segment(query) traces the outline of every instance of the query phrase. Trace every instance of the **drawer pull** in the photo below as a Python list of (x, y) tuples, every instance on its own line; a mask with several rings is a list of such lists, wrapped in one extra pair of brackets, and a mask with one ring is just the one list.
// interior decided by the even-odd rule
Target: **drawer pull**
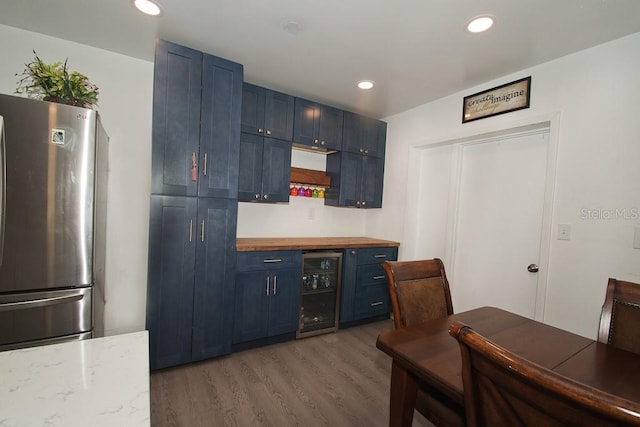
[(380, 275), (378, 276), (374, 276), (373, 278), (374, 280), (378, 280), (385, 279), (385, 276), (384, 275)]
[(372, 307), (383, 305), (383, 302), (381, 301), (377, 301), (379, 302), (374, 302), (369, 305)]
[(386, 255), (384, 254), (378, 254), (374, 255), (374, 258), (386, 258)]
[(277, 263), (282, 262), (282, 259), (265, 259), (264, 258), (263, 263)]

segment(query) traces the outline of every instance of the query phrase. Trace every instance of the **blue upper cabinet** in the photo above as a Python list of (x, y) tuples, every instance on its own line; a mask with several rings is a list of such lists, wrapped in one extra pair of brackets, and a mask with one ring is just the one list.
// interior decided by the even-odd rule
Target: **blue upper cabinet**
[(237, 183), (243, 72), (242, 65), (206, 54), (159, 39), (156, 46), (154, 77), (152, 173), (152, 194), (199, 196), (237, 198)]
[(152, 150), (152, 193), (170, 195), (197, 195), (197, 167), (199, 155), (202, 60), (203, 53), (188, 48), (163, 41), (158, 41), (156, 47), (154, 75)]
[(245, 82), (243, 83), (242, 100), (241, 131), (245, 133), (260, 135), (264, 134), (265, 95), (265, 89)]
[(363, 116), (350, 112), (344, 112), (344, 120), (343, 151), (362, 154), (380, 158), (384, 158), (386, 141), (386, 123), (381, 121)]
[(243, 69), (242, 65), (220, 58), (204, 54), (203, 59), (201, 117), (200, 138), (200, 166), (198, 182), (198, 196), (202, 197), (237, 198), (237, 186), (238, 180), (240, 128), (242, 93)]
[(293, 136), (293, 142), (316, 149), (323, 150), (341, 150), (343, 138), (343, 111), (335, 108), (320, 104), (300, 98), (295, 98), (295, 114)]
[(380, 208), (382, 204), (384, 165), (384, 159), (372, 156), (353, 153), (344, 151), (328, 155), (326, 162), (326, 169), (331, 179), (331, 187), (326, 190), (324, 204), (331, 206), (366, 208)]
[(241, 128), (242, 132), (251, 134), (264, 136), (288, 141), (292, 141), (293, 131), (294, 109), (294, 97), (289, 95), (244, 82), (242, 94), (242, 113)]
[(291, 160), (291, 142), (272, 138), (267, 138), (242, 132), (240, 144), (240, 169), (238, 187), (238, 201), (270, 203), (289, 202), (289, 191)]
[(291, 144), (293, 129), (294, 107), (294, 97), (244, 82), (242, 94), (242, 110), (240, 148), (240, 162), (238, 186), (238, 201), (272, 203), (289, 201), (289, 184), (291, 160)]
[(382, 204), (385, 147), (386, 143), (386, 123), (350, 112), (344, 111), (343, 143), (342, 151), (327, 156), (327, 172), (331, 178), (331, 188), (325, 193), (325, 204), (332, 206), (367, 208), (380, 208)]

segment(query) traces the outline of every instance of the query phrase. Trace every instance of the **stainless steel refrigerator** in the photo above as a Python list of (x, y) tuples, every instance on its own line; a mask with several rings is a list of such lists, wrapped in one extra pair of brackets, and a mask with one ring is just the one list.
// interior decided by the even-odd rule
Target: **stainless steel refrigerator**
[(103, 334), (108, 139), (95, 110), (0, 94), (0, 350), (95, 337)]

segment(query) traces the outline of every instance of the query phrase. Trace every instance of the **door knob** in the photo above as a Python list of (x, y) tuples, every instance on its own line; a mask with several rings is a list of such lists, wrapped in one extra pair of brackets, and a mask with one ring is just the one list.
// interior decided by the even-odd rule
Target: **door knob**
[(539, 266), (536, 264), (530, 264), (529, 266), (528, 264), (527, 270), (530, 272), (535, 273), (539, 271)]

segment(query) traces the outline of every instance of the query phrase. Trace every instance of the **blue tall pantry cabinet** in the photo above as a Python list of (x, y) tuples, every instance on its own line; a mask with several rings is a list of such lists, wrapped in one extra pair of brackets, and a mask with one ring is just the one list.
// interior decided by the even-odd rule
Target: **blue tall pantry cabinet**
[(231, 352), (234, 279), (240, 125), (243, 73), (242, 65), (159, 39), (156, 46), (154, 85), (152, 151), (152, 184), (147, 298), (147, 326), (150, 336), (150, 368), (158, 369), (222, 355)]

